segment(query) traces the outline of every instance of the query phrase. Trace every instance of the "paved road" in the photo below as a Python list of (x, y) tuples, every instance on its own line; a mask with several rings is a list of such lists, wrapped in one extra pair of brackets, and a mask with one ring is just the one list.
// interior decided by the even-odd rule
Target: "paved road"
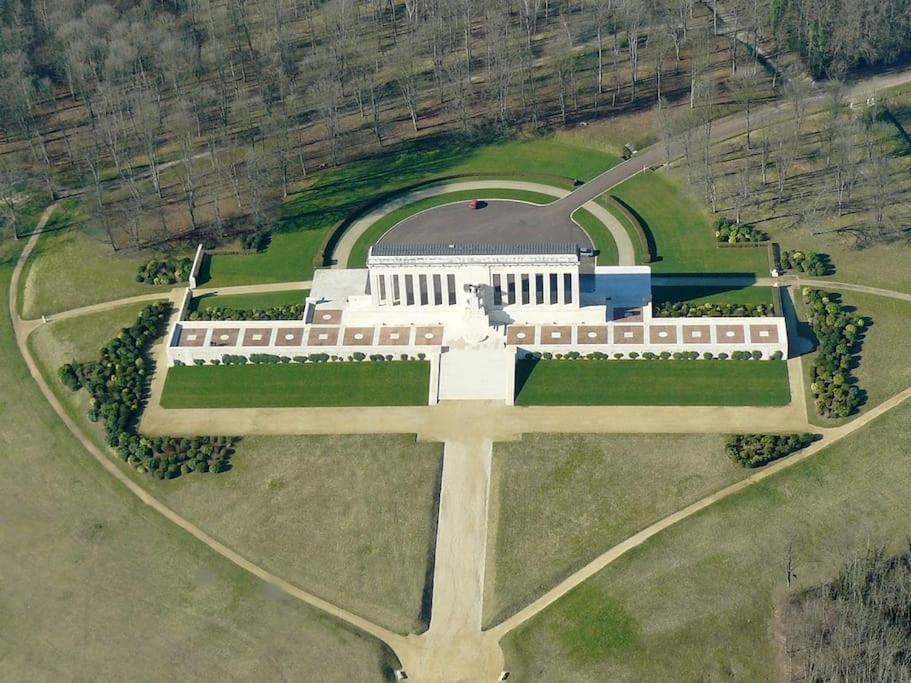
[(563, 211), (555, 212), (544, 206), (515, 201), (490, 199), (484, 201), (480, 208), (475, 210), (469, 209), (464, 201), (432, 208), (409, 217), (399, 223), (377, 242), (381, 244), (524, 244), (555, 242), (569, 242), (587, 248), (594, 247), (591, 239), (570, 217), (569, 213)]

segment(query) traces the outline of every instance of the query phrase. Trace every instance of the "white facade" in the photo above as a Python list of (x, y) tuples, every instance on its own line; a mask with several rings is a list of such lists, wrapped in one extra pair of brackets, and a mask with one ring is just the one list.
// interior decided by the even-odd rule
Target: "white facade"
[[(653, 318), (649, 267), (584, 267), (573, 244), (543, 244), (539, 245), (381, 245), (370, 250), (367, 269), (317, 270), (303, 319), (295, 321), (187, 321), (183, 312), (169, 337), (168, 362), (212, 361), (226, 354), (246, 355), (261, 353), (292, 357), (321, 353), (344, 360), (355, 354), (438, 358), (451, 350), (509, 350), (511, 358), (531, 353), (632, 355), (690, 352), (731, 355), (735, 351), (759, 351), (765, 359), (778, 352), (787, 357), (789, 340), (783, 316), (739, 318)], [(471, 358), (460, 353), (458, 365), (451, 361), (448, 368), (463, 367)], [(451, 395), (465, 396), (465, 388), (459, 384)], [(449, 395), (446, 387), (439, 387), (441, 396)]]

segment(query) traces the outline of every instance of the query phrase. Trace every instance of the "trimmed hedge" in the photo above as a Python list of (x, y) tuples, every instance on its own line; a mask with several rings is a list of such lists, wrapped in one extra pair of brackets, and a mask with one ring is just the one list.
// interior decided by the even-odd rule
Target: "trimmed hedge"
[(88, 416), (91, 421), (103, 423), (106, 433), (106, 441), (123, 460), (140, 472), (147, 472), (161, 479), (168, 479), (192, 472), (220, 472), (229, 469), (237, 438), (201, 436), (190, 438), (141, 436), (136, 430), (147, 379), (153, 367), (148, 352), (154, 340), (162, 334), (170, 312), (170, 304), (157, 302), (144, 308), (133, 325), (124, 329), (101, 349), (99, 360), (82, 363), (67, 363), (57, 371), (62, 384), (74, 391), (85, 388), (92, 398)]
[(792, 433), (779, 435), (773, 434), (752, 434), (732, 435), (727, 438), (725, 450), (730, 458), (741, 465), (748, 468), (756, 468), (791, 454), (808, 446), (819, 437), (809, 433)]
[(818, 414), (826, 418), (844, 418), (852, 414), (860, 404), (861, 396), (851, 372), (855, 349), (859, 336), (865, 327), (864, 318), (848, 312), (827, 293), (804, 287), (803, 294), (805, 303), (808, 307), (808, 320), (818, 340), (818, 352), (811, 369), (811, 389)]
[(263, 309), (239, 309), (217, 306), (194, 311), (189, 314), (188, 319), (192, 321), (246, 321), (289, 320), (302, 320), (305, 309), (305, 304), (291, 304)]
[(767, 304), (755, 304), (751, 306), (733, 303), (708, 303), (692, 304), (685, 302), (661, 302), (655, 311), (655, 316), (664, 318), (679, 317), (765, 317), (773, 315), (773, 307)]

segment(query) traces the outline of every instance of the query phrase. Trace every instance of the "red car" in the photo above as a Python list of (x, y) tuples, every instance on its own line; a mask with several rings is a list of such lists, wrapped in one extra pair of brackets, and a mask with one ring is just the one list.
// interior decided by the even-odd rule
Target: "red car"
[(478, 199), (471, 199), (468, 204), (468, 208), (472, 209), (476, 209), (480, 208), (480, 203)]

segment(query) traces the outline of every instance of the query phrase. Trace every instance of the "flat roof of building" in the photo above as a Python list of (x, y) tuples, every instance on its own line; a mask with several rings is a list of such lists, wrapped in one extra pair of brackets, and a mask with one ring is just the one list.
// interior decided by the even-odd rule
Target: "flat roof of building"
[(377, 257), (452, 256), (517, 256), (562, 255), (577, 254), (578, 246), (571, 242), (546, 242), (522, 244), (508, 243), (504, 244), (482, 243), (448, 244), (444, 243), (400, 244), (384, 243), (382, 242), (371, 247), (370, 255)]

